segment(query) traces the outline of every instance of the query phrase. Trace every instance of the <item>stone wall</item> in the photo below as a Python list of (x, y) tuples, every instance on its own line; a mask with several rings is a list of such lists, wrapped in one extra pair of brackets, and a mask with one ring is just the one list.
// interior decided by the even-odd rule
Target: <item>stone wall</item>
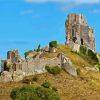
[(32, 59), (32, 58), (27, 61), (23, 62), (22, 65), (22, 71), (28, 73), (44, 73), (45, 71), (45, 67), (46, 65), (55, 66), (59, 66), (60, 68), (61, 64), (61, 59), (60, 59), (56, 57), (57, 58), (49, 59), (51, 58), (46, 58)]
[[(25, 72), (27, 75), (32, 75), (32, 74), (40, 74), (40, 73), (45, 73), (47, 71), (45, 70), (45, 66), (58, 66), (58, 67), (62, 67), (64, 63), (66, 62), (66, 67), (68, 67), (68, 66), (71, 67), (71, 69), (74, 69), (71, 67), (72, 66), (72, 63), (71, 63), (70, 59), (64, 56), (64, 54), (61, 53), (61, 54), (58, 54), (58, 56), (54, 58), (38, 58), (36, 57), (36, 58), (30, 58), (30, 59), (28, 59), (22, 62), (22, 63), (15, 63), (13, 64), (12, 69), (13, 69), (13, 71), (22, 71), (22, 72)], [(39, 55), (37, 55), (38, 57)], [(71, 66), (69, 66), (70, 64)]]
[(3, 71), (1, 74), (0, 81), (3, 82), (15, 81), (19, 81), (23, 79), (23, 77), (30, 75), (45, 73), (46, 72), (45, 67), (46, 66), (56, 66), (65, 68), (65, 69), (69, 74), (73, 76), (77, 76), (77, 72), (76, 72), (75, 68), (72, 67), (72, 63), (69, 58), (65, 57), (64, 54), (60, 53), (59, 55), (58, 53), (58, 56), (54, 58), (40, 58), (39, 59), (39, 55), (37, 55), (38, 57), (32, 58), (34, 57), (25, 60), (19, 63), (12, 63), (12, 70), (10, 72), (6, 71)]

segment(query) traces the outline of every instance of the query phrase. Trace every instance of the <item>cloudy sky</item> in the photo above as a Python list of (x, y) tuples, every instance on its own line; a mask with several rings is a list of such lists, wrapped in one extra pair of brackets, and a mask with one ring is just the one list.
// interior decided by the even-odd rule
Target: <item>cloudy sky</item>
[(41, 46), (46, 46), (50, 40), (56, 40), (60, 43), (65, 43), (65, 20), (67, 19), (67, 15), (71, 13), (74, 13), (83, 14), (87, 17), (87, 21), (89, 25), (95, 28), (96, 44), (96, 49), (99, 53), (100, 51), (100, 45), (99, 47), (100, 39), (100, 28), (99, 30), (100, 22), (100, 0), (0, 0), (0, 58), (6, 58), (6, 53), (8, 50), (19, 49), (21, 55), (23, 55), (25, 51), (32, 49), (37, 48), (38, 44), (41, 44)]

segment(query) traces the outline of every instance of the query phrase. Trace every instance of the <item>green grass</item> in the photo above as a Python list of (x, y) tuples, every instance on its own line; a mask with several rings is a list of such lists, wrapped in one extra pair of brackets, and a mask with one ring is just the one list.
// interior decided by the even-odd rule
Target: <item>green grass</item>
[(72, 51), (68, 46), (62, 45), (60, 45), (62, 44), (58, 45), (58, 48), (59, 52), (63, 52), (65, 55), (66, 56), (69, 58), (70, 58), (71, 62), (72, 60), (73, 65), (81, 67), (84, 65), (85, 66), (91, 66), (89, 67), (93, 66), (88, 60), (81, 56), (76, 53), (72, 52)]

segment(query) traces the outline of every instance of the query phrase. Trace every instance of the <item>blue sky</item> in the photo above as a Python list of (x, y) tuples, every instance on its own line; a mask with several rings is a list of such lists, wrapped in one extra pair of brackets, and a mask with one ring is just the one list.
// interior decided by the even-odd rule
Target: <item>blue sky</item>
[(41, 44), (41, 46), (45, 46), (48, 45), (49, 41), (53, 40), (57, 40), (60, 43), (65, 43), (65, 20), (67, 19), (67, 15), (71, 13), (76, 13), (83, 14), (87, 17), (87, 21), (89, 25), (95, 28), (96, 44), (96, 48), (97, 52), (100, 52), (100, 45), (99, 47), (100, 39), (100, 31), (99, 27), (100, 23), (100, 0), (0, 0), (0, 58), (6, 58), (6, 52), (9, 50), (18, 49), (21, 55), (23, 55), (25, 51), (37, 48), (38, 44)]

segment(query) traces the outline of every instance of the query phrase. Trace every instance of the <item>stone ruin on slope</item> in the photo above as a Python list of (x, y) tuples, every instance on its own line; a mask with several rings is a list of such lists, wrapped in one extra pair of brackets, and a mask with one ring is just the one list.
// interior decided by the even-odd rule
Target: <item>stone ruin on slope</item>
[(95, 40), (94, 33), (94, 29), (89, 27), (86, 20), (85, 16), (84, 16), (80, 14), (70, 14), (68, 15), (68, 19), (67, 19), (65, 24), (66, 30), (66, 44), (70, 46), (72, 48), (74, 44), (83, 45), (92, 50), (95, 51)]
[(41, 53), (35, 51), (32, 52), (27, 59), (23, 60), (24, 59), (20, 58), (18, 51), (19, 50), (13, 50), (15, 51), (10, 51), (6, 54), (8, 55), (7, 58), (9, 59), (5, 60), (2, 60), (2, 69), (4, 69), (5, 63), (6, 62), (10, 64), (11, 64), (11, 68), (10, 71), (2, 71), (0, 79), (0, 81), (4, 82), (15, 81), (19, 81), (23, 79), (23, 77), (31, 75), (44, 73), (46, 72), (45, 67), (48, 66), (57, 66), (61, 68), (62, 67), (71, 75), (76, 77), (77, 75), (76, 69), (73, 67), (72, 63), (69, 58), (67, 58), (64, 54), (60, 53), (56, 56), (53, 58), (41, 57), (41, 54), (42, 54), (45, 52)]
[[(7, 60), (1, 60), (1, 66), (2, 72), (4, 70), (4, 66), (7, 66), (7, 64), (10, 64), (15, 72), (16, 68), (20, 68), (21, 70), (21, 64), (20, 64), (23, 60), (21, 56), (19, 54), (18, 50), (16, 49), (12, 51), (8, 51), (7, 54)], [(14, 67), (15, 66), (17, 67)]]

